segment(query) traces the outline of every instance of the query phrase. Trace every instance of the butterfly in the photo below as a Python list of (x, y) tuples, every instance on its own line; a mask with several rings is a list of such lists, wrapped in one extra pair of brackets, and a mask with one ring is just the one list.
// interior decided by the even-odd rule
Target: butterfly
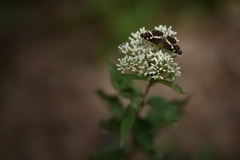
[(164, 36), (164, 33), (158, 30), (153, 30), (153, 31), (140, 34), (141, 37), (146, 40), (152, 42), (152, 43), (157, 45), (162, 48), (177, 54), (180, 55), (182, 54), (182, 51), (181, 51), (179, 46), (175, 43), (177, 43), (177, 40), (174, 38), (170, 36)]

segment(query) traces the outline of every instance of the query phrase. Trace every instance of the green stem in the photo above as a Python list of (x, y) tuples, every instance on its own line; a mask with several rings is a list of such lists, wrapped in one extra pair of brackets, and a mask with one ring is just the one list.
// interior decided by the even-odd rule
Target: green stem
[[(138, 111), (138, 115), (140, 118), (140, 113), (143, 109), (146, 103), (145, 100), (146, 102), (146, 98), (149, 92), (151, 86), (152, 86), (153, 81), (151, 78), (148, 82), (146, 89), (143, 95), (143, 98), (140, 104)], [(127, 155), (125, 159), (128, 160), (133, 160), (135, 156), (136, 152), (136, 145), (134, 141), (134, 137), (130, 137), (132, 138), (132, 145), (128, 155)], [(132, 136), (134, 136), (133, 134)]]
[(142, 102), (141, 102), (138, 110), (138, 114), (139, 116), (144, 107), (146, 103), (145, 100), (146, 102), (146, 98), (149, 92), (151, 85), (152, 87), (153, 79), (150, 78), (150, 79), (146, 88), (145, 93), (144, 93)]

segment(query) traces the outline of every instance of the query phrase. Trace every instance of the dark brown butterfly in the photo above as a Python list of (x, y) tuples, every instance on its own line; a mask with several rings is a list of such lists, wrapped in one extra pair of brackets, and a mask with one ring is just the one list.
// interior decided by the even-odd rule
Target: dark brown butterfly
[(164, 36), (163, 32), (162, 32), (158, 30), (152, 30), (154, 31), (144, 33), (143, 32), (140, 36), (146, 40), (151, 42), (167, 50), (177, 54), (180, 55), (182, 54), (182, 51), (181, 51), (179, 46), (175, 43), (177, 43), (176, 39), (170, 36), (168, 36), (164, 37)]

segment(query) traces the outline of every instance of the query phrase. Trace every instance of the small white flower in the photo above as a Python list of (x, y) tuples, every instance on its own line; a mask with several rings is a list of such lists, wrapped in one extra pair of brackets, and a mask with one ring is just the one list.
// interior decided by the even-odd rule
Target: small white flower
[[(122, 44), (118, 47), (121, 53), (125, 54), (126, 55), (122, 58), (118, 58), (119, 64), (117, 64), (118, 70), (122, 71), (123, 74), (124, 72), (125, 71), (131, 71), (137, 73), (141, 76), (149, 76), (154, 79), (175, 79), (176, 76), (180, 76), (181, 75), (180, 68), (177, 63), (176, 64), (173, 60), (176, 55), (169, 51), (165, 50), (164, 50), (158, 46), (142, 38), (141, 38), (140, 34), (147, 32), (144, 27), (139, 29), (141, 30), (131, 34), (131, 37), (129, 37), (130, 42), (127, 42)], [(154, 28), (164, 33), (164, 36), (172, 36), (178, 41), (176, 37), (175, 36), (177, 32), (175, 32), (171, 30), (171, 26), (168, 28), (165, 26), (160, 25)]]

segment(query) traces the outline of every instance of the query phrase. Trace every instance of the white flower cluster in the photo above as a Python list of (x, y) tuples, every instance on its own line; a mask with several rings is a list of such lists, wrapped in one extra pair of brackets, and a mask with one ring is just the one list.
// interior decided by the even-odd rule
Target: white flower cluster
[[(154, 44), (140, 37), (140, 34), (143, 33), (147, 32), (144, 27), (138, 31), (134, 33), (130, 34), (133, 36), (129, 37), (130, 42), (127, 42), (123, 44), (119, 45), (120, 53), (122, 53), (126, 55), (122, 58), (118, 58), (119, 64), (117, 64), (118, 70), (122, 71), (124, 74), (124, 71), (130, 71), (138, 73), (138, 75), (143, 76), (149, 76), (154, 79), (175, 79), (176, 76), (180, 76), (181, 75), (180, 68), (177, 63), (176, 63), (172, 60), (177, 56), (173, 53), (169, 51), (165, 50)], [(161, 26), (155, 27), (155, 29), (160, 31), (164, 33), (164, 36), (172, 36), (172, 37), (176, 35), (176, 32), (175, 32), (171, 30), (171, 25), (168, 29), (166, 26), (159, 25)]]

